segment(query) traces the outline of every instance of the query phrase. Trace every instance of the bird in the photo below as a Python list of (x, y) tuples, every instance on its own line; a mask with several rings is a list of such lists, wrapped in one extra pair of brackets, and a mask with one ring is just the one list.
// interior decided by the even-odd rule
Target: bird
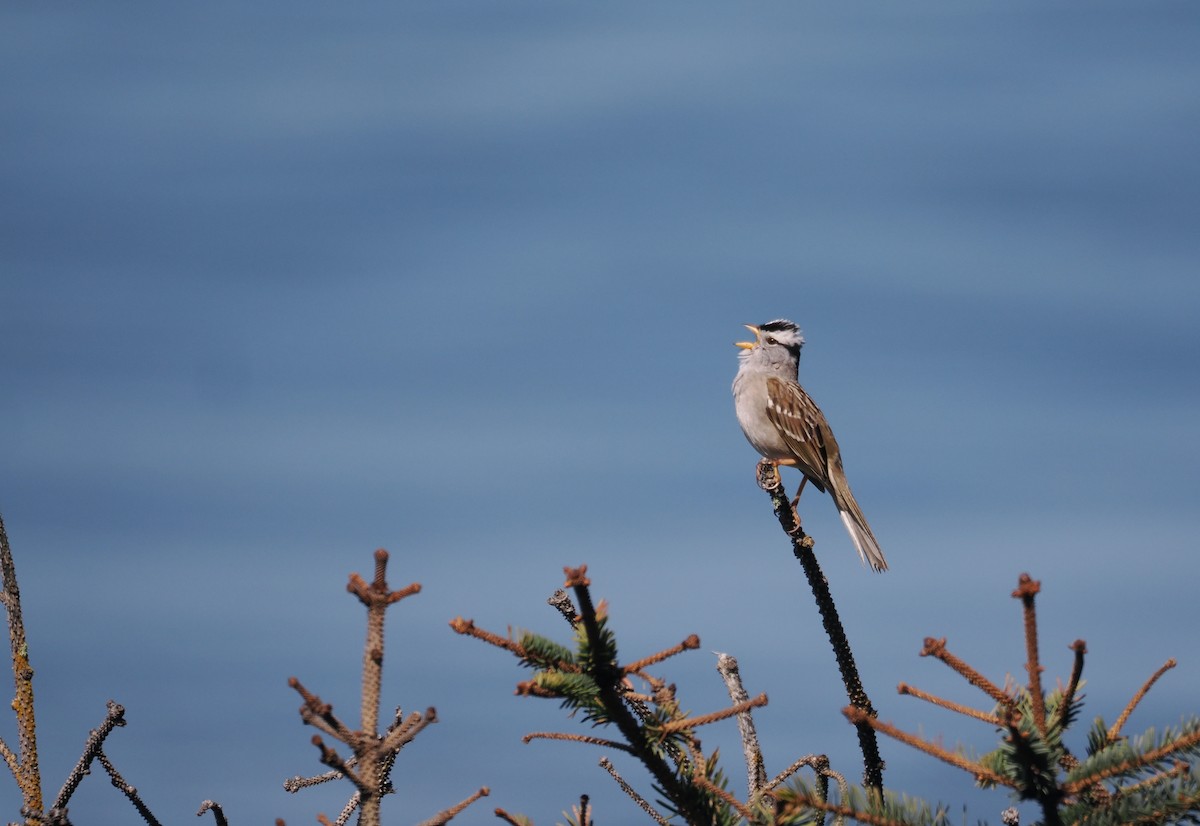
[(803, 475), (796, 501), (808, 482), (832, 497), (845, 527), (863, 562), (877, 572), (888, 570), (887, 561), (847, 481), (838, 444), (824, 415), (798, 382), (800, 352), (805, 340), (798, 326), (785, 318), (758, 325), (743, 325), (755, 335), (755, 341), (735, 342), (742, 351), (739, 355), (739, 367), (732, 386), (736, 415), (745, 437), (764, 459), (776, 465), (795, 466)]

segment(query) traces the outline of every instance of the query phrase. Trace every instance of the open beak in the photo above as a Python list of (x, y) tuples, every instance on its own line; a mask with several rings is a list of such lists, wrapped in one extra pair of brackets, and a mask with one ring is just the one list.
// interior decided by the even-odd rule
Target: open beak
[(746, 324), (745, 327), (753, 333), (754, 333), (756, 340), (755, 342), (735, 342), (735, 346), (747, 350), (754, 348), (757, 344), (760, 337), (760, 331), (758, 327)]

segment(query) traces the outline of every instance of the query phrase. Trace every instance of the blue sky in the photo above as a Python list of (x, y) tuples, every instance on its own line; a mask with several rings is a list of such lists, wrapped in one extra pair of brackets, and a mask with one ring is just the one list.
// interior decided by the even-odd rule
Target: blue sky
[[(13, 4), (0, 11), (0, 382), (0, 504), (16, 554), (37, 681), (43, 775), (52, 796), (111, 696), (130, 709), (108, 752), (161, 818), (177, 821), (214, 797), (236, 822), (304, 822), (339, 809), (346, 790), (286, 796), (282, 779), (319, 768), (285, 679), (294, 674), (349, 715), (356, 704), (363, 617), (343, 585), (380, 545), (392, 551), (392, 581), (425, 585), (391, 614), (385, 695), (410, 710), (435, 704), (442, 719), (402, 754), (392, 818), (415, 823), (485, 784), (494, 794), (461, 822), (489, 822), (497, 804), (549, 825), (584, 792), (611, 824), (637, 817), (584, 747), (518, 741), (527, 730), (571, 730), (554, 704), (512, 698), (516, 664), (447, 628), (457, 614), (500, 632), (510, 625), (562, 635), (561, 620), (543, 604), (567, 566), (587, 562), (630, 660), (698, 633), (703, 647), (662, 670), (697, 712), (725, 704), (712, 650), (736, 654), (749, 690), (771, 698), (757, 718), (772, 773), (807, 752), (825, 752), (852, 778), (860, 771), (852, 730), (837, 713), (845, 699), (806, 587), (753, 476), (755, 457), (737, 429), (728, 392), (743, 324), (789, 316), (806, 330), (801, 378), (838, 433), (849, 477), (893, 568), (881, 577), (862, 570), (829, 502), (809, 491), (803, 510), (881, 717), (986, 750), (992, 736), (893, 693), (898, 681), (977, 700), (919, 652), (923, 636), (939, 636), (995, 680), (1024, 673), (1018, 604), (1008, 596), (1022, 570), (1043, 581), (1042, 638), (1048, 680), (1068, 674), (1072, 639), (1088, 640), (1086, 716), (1114, 718), (1127, 698), (1168, 656), (1180, 660), (1129, 725), (1168, 725), (1192, 710), (1200, 669), (1195, 631), (1200, 313), (1199, 14), (1190, 3), (688, 4), (421, 3), (342, 6), (268, 3), (145, 8)], [(889, 786), (951, 802), (995, 823), (1006, 797), (973, 792), (951, 771), (885, 742)], [(93, 775), (71, 809), (77, 823), (127, 817), (124, 800)], [(734, 726), (708, 732), (740, 782)], [(0, 780), (0, 809), (16, 818), (16, 788)]]

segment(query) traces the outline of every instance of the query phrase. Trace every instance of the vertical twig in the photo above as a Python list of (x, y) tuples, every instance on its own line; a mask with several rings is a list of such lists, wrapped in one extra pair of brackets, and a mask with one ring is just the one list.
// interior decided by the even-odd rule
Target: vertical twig
[[(767, 781), (764, 761), (751, 712), (748, 708), (737, 715), (738, 725), (747, 770), (748, 800), (752, 800), (762, 793)], [(734, 705), (746, 703), (750, 698), (741, 680), (737, 660), (731, 655), (722, 653), (718, 655), (717, 670), (725, 682), (730, 699)]]
[(1022, 573), (1019, 578), (1018, 588), (1012, 593), (1012, 597), (1021, 599), (1023, 607), (1024, 629), (1027, 656), (1026, 669), (1029, 676), (1029, 683), (1028, 687), (1034, 715), (1034, 721), (1038, 731), (1044, 739), (1046, 735), (1045, 702), (1040, 679), (1042, 668), (1039, 661), (1038, 636), (1034, 598), (1040, 590), (1040, 582), (1033, 580), (1028, 573)]
[(1084, 640), (1078, 638), (1070, 647), (1075, 656), (1071, 674), (1055, 719), (1055, 727), (1062, 728), (1065, 724), (1070, 707), (1074, 700), (1082, 674), (1086, 652), (1086, 645)]
[[(853, 656), (828, 585), (813, 551), (814, 541), (804, 533), (783, 487), (777, 466), (763, 459), (758, 465), (757, 478), (759, 486), (770, 495), (775, 513), (782, 528), (792, 541), (794, 555), (800, 562), (813, 592), (825, 631), (831, 643), (850, 704), (872, 718), (877, 715), (862, 685)], [(864, 762), (863, 782), (865, 787), (881, 794), (883, 787), (883, 763), (874, 729), (864, 722), (855, 722)]]
[(12, 705), (17, 719), (19, 756), (15, 778), (22, 795), (25, 810), (35, 816), (40, 816), (44, 809), (37, 749), (33, 686), (32, 682), (34, 673), (28, 657), (28, 648), (21, 609), (20, 596), (11, 549), (2, 517), (0, 515), (0, 574), (3, 578), (3, 588), (0, 599), (7, 611), (15, 691)]

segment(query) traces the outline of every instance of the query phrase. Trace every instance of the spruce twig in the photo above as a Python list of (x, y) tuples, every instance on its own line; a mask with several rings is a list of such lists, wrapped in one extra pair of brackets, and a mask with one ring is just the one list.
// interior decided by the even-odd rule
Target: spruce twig
[[(842, 625), (826, 579), (821, 570), (813, 549), (814, 541), (805, 534), (784, 489), (778, 468), (774, 463), (762, 459), (757, 466), (756, 476), (759, 486), (770, 496), (775, 514), (781, 527), (791, 540), (795, 557), (799, 560), (813, 592), (826, 634), (830, 640), (850, 704), (873, 718), (877, 714), (862, 684), (845, 631)], [(856, 727), (864, 762), (863, 782), (865, 787), (879, 793), (883, 790), (883, 764), (874, 730), (864, 722), (856, 722)]]
[(1120, 735), (1121, 730), (1134, 710), (1157, 680), (1167, 671), (1175, 667), (1177, 663), (1175, 659), (1171, 658), (1153, 674), (1133, 696), (1122, 711), (1117, 720), (1109, 730), (1107, 736), (1108, 742), (1115, 742)]
[(44, 806), (37, 746), (33, 683), (34, 671), (30, 663), (19, 590), (11, 548), (2, 516), (0, 516), (0, 575), (3, 579), (0, 600), (7, 613), (15, 693), (12, 704), (18, 726), (17, 754), (0, 740), (5, 762), (13, 773), (22, 795), (23, 809), (33, 818), (40, 817)]
[[(747, 773), (748, 800), (758, 796), (765, 790), (767, 782), (765, 764), (750, 708), (738, 713), (738, 723)], [(742, 683), (737, 660), (731, 655), (722, 653), (718, 655), (717, 669), (725, 683), (730, 699), (736, 706), (749, 701), (749, 695)]]

